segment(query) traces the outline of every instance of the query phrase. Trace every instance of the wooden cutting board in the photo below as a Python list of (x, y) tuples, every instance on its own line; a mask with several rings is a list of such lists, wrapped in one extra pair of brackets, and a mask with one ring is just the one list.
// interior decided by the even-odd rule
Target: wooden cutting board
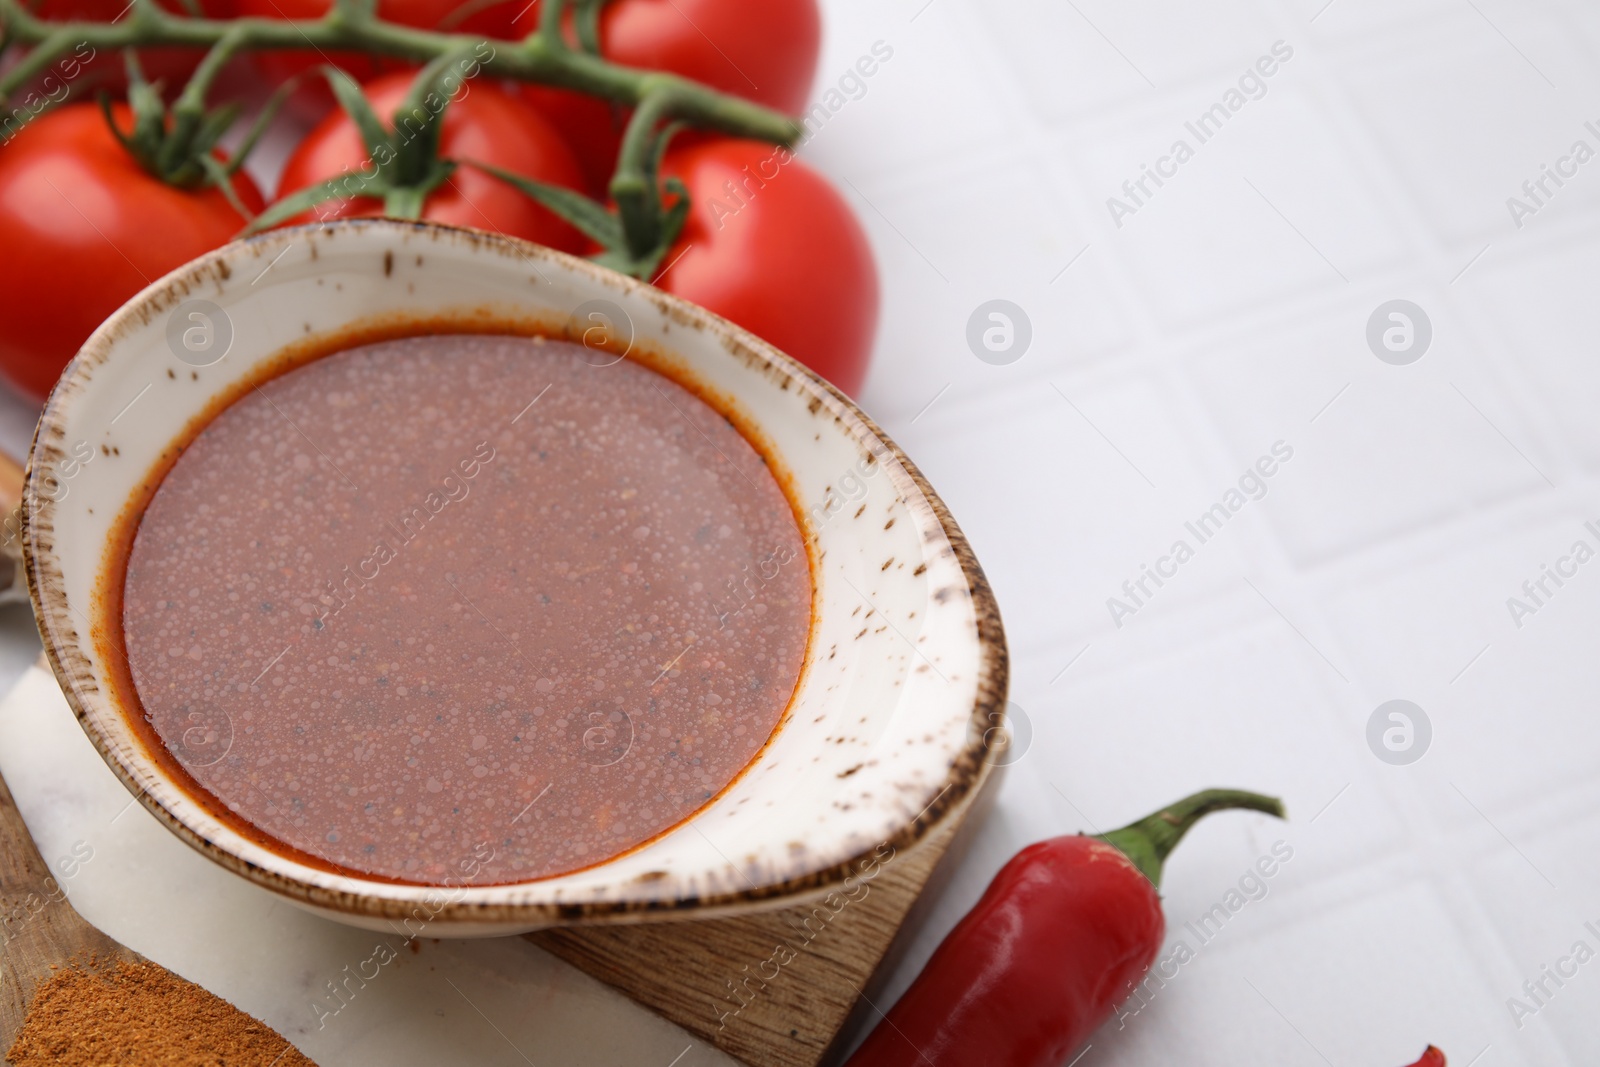
[(529, 940), (752, 1067), (812, 1067), (837, 1060), (844, 1050), (835, 1046), (861, 1016), (880, 1017), (875, 977), (888, 972), (884, 964), (902, 949), (924, 917), (916, 902), (941, 884), (958, 861), (996, 790), (997, 774), (991, 773), (940, 828), (914, 847), (883, 861), (865, 894), (834, 911), (823, 902), (754, 915), (696, 921), (546, 930), (526, 935)]

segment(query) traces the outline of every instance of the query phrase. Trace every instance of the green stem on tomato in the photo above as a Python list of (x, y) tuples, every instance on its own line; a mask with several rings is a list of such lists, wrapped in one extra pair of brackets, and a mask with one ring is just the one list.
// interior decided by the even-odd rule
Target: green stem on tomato
[(392, 218), (414, 220), (420, 218), (423, 207), (430, 190), (426, 190), (418, 186), (401, 186), (390, 189), (384, 198), (384, 216)]
[(188, 155), (195, 135), (207, 113), (206, 100), (212, 85), (221, 71), (244, 47), (245, 35), (236, 30), (224, 34), (206, 53), (171, 108), (172, 130), (165, 143), (160, 164), (163, 171), (174, 171)]
[(608, 0), (574, 0), (574, 32), (580, 47), (591, 54), (599, 55), (601, 51), (600, 32), (600, 21), (603, 7)]
[(330, 10), (330, 14), (336, 13), (343, 19), (347, 21), (358, 21), (364, 19), (371, 19), (376, 17), (376, 0), (333, 0)]
[(196, 114), (203, 114), (210, 88), (222, 70), (248, 43), (246, 31), (237, 28), (223, 33), (202, 58), (173, 106), (174, 113), (190, 111)]
[(1281, 818), (1287, 817), (1282, 801), (1277, 798), (1243, 790), (1225, 789), (1208, 789), (1189, 796), (1125, 827), (1097, 837), (1118, 848), (1147, 876), (1153, 885), (1159, 887), (1164, 861), (1184, 835), (1203, 817), (1217, 811), (1232, 809), (1256, 810)]
[(0, 19), (5, 22), (6, 43), (8, 48), (14, 44), (35, 44), (0, 79), (0, 104), (9, 103), (10, 96), (18, 87), (29, 84), (48, 69), (59, 58), (78, 45), (82, 38), (62, 32), (47, 33), (37, 41), (23, 41), (17, 37), (5, 12), (4, 6), (0, 4)]
[[(438, 164), (438, 152), (442, 131), (444, 104), (435, 109), (428, 107), (429, 97), (436, 97), (448, 103), (455, 91), (445, 89), (444, 82), (456, 65), (470, 59), (474, 48), (463, 45), (432, 60), (418, 73), (391, 119), (391, 128), (397, 140), (393, 181), (397, 184), (418, 185), (428, 178)], [(408, 122), (415, 123), (415, 135), (398, 140), (402, 125)]]
[(372, 16), (368, 0), (338, 0), (326, 16), (315, 20), (217, 19), (184, 17), (167, 13), (149, 0), (136, 0), (132, 16), (121, 22), (46, 22), (29, 13), (18, 0), (0, 0), (0, 21), (8, 40), (32, 48), (17, 65), (0, 77), (0, 101), (8, 100), (17, 89), (73, 48), (84, 43), (101, 50), (168, 45), (211, 50), (231, 34), (233, 51), (315, 49), (359, 52), (424, 63), (462, 48), (486, 44), (490, 54), (481, 60), (481, 70), (491, 76), (540, 83), (601, 97), (634, 108), (651, 96), (666, 95), (668, 117), (727, 134), (789, 145), (799, 136), (802, 127), (791, 117), (676, 75), (627, 67), (566, 46), (564, 40), (538, 32), (521, 41), (494, 40), (468, 34), (444, 33), (397, 25)]
[(130, 14), (130, 22), (137, 24), (147, 24), (154, 18), (158, 18), (162, 11), (155, 0), (130, 0), (128, 7)]
[(563, 34), (563, 19), (567, 0), (542, 0), (539, 25), (529, 38), (540, 38), (553, 50), (560, 49), (564, 50), (566, 46)]
[(654, 174), (658, 128), (672, 105), (671, 89), (664, 89), (645, 98), (636, 109), (624, 134), (617, 166), (609, 188), (612, 199), (616, 203), (628, 251), (633, 257), (641, 257), (660, 244), (662, 216), (659, 187)]

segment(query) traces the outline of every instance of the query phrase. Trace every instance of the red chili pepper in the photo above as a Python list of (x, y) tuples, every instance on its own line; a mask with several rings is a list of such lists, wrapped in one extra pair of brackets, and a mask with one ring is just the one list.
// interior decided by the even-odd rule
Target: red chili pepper
[(917, 979), (848, 1062), (847, 1067), (1059, 1067), (1129, 995), (1155, 959), (1163, 941), (1165, 925), (1157, 890), (1163, 861), (1187, 830), (1206, 814), (1223, 809), (1246, 808), (1284, 817), (1283, 805), (1276, 798), (1235, 790), (1206, 790), (1126, 827), (1098, 837), (1063, 836), (1025, 847), (1000, 870), (977, 905), (945, 939)]
[(1437, 1047), (1430, 1045), (1416, 1062), (1408, 1067), (1446, 1067), (1446, 1059), (1444, 1053)]

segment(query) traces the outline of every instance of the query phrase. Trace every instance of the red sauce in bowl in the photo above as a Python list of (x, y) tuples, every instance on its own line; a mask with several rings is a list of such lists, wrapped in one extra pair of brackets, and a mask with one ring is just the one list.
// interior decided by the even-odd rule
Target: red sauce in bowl
[(325, 356), (251, 389), (196, 435), (149, 499), (127, 556), (121, 616), (129, 670), (148, 728), (221, 814), (291, 851), (338, 870), (418, 884), (446, 884), (470, 867), (479, 885), (530, 880), (595, 865), (651, 840), (706, 805), (737, 778), (778, 726), (804, 666), (813, 591), (805, 546), (790, 503), (760, 454), (722, 415), (675, 382), (638, 364), (563, 341), (459, 334), (382, 341)]

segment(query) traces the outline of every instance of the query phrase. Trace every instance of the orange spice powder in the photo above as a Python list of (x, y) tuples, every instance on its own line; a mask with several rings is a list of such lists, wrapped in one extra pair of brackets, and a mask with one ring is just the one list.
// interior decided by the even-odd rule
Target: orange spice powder
[(316, 1067), (312, 1062), (269, 1027), (220, 998), (153, 963), (121, 961), (113, 968), (63, 967), (37, 987), (23, 1025), (6, 1057), (12, 1067), (110, 1067)]

